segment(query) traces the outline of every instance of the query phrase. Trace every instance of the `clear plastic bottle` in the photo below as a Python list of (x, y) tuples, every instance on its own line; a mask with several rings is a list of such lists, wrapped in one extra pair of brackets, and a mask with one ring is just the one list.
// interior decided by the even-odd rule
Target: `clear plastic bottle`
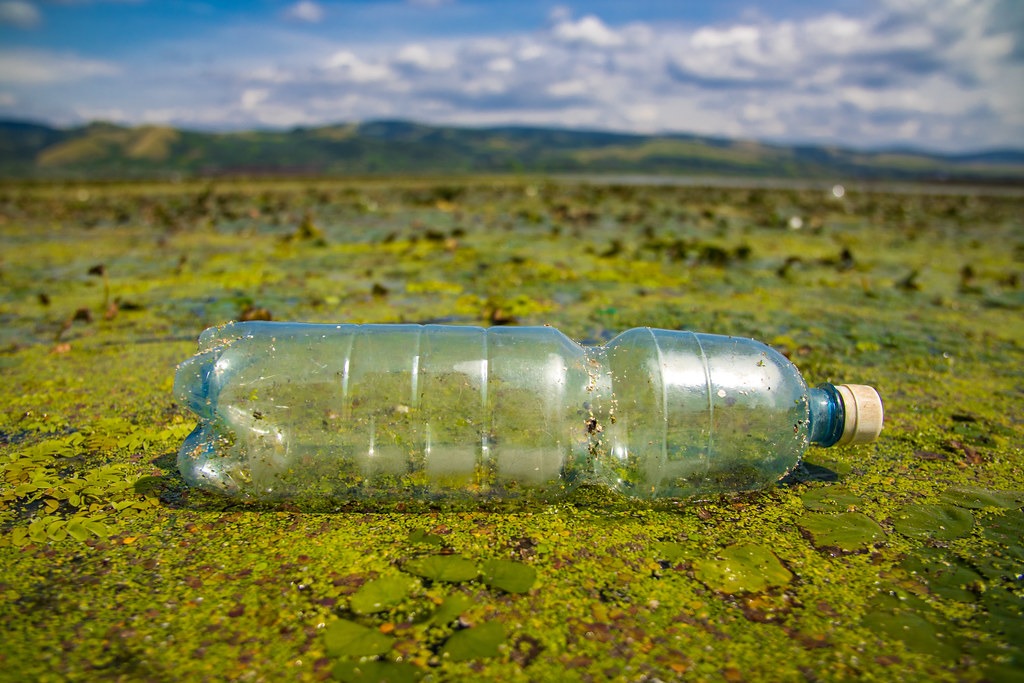
[(854, 385), (809, 387), (794, 366), (778, 352), (751, 339), (644, 328), (630, 329), (602, 346), (583, 347), (551, 327), (489, 328), (429, 325), (336, 325), (252, 322), (207, 329), (200, 338), (198, 354), (178, 366), (175, 395), (201, 418), (183, 445), (177, 463), (187, 483), (248, 500), (393, 500), (532, 497), (558, 499), (582, 483), (601, 484), (635, 499), (682, 498), (760, 488), (775, 482), (797, 465), (809, 443), (825, 446), (872, 441), (881, 430), (882, 404), (873, 388)]

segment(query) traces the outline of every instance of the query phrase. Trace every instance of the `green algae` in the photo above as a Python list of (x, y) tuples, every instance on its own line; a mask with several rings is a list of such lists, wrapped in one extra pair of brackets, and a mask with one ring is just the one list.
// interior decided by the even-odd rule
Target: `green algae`
[[(1013, 680), (1022, 660), (1020, 578), (1024, 572), (1021, 423), (1015, 411), (1024, 361), (1021, 272), (1024, 237), (1020, 194), (892, 192), (851, 186), (841, 202), (820, 189), (689, 188), (506, 179), (2, 187), (0, 196), (0, 361), (6, 387), (0, 423), (0, 650), (4, 674), (14, 680), (415, 680), (723, 680)], [(600, 342), (628, 327), (647, 325), (750, 336), (771, 342), (791, 357), (809, 381), (858, 381), (878, 386), (886, 401), (888, 426), (876, 445), (809, 451), (806, 466), (772, 491), (653, 508), (619, 503), (601, 491), (583, 490), (564, 504), (445, 509), (413, 501), (381, 510), (331, 504), (316, 512), (233, 504), (185, 488), (174, 468), (176, 450), (194, 422), (170, 395), (174, 364), (190, 355), (200, 329), (261, 310), (276, 319), (334, 322), (442, 322), (476, 324), (552, 324), (580, 341)], [(877, 520), (888, 536), (850, 553), (822, 552), (806, 521), (850, 513)], [(774, 578), (763, 589), (726, 592), (723, 568), (756, 566), (725, 551), (753, 544)], [(909, 536), (897, 526), (906, 505), (969, 509), (974, 526), (949, 538), (943, 516), (924, 516)], [(327, 632), (344, 620), (390, 646), (375, 655), (328, 648)], [(443, 653), (451, 638), (499, 623), (504, 637), (459, 661)], [(431, 554), (466, 560), (460, 581), (432, 580), (406, 570)], [(386, 594), (387, 609), (360, 614), (351, 609), (354, 596), (390, 577), (413, 582)], [(519, 563), (523, 593), (485, 582), (494, 561)]]

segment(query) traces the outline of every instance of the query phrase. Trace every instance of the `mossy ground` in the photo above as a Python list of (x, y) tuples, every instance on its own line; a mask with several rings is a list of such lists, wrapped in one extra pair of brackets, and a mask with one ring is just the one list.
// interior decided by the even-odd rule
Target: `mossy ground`
[[(0, 680), (371, 680), (384, 674), (398, 680), (849, 680), (1024, 681), (1022, 501), (1024, 486), (1024, 222), (1024, 196), (1008, 193), (860, 190), (711, 188), (495, 179), (5, 187), (0, 190), (0, 360), (5, 386), (0, 426)], [(596, 343), (635, 325), (753, 336), (788, 353), (810, 382), (849, 381), (875, 385), (886, 403), (887, 427), (875, 445), (811, 452), (792, 480), (762, 493), (651, 508), (618, 504), (599, 491), (585, 490), (569, 503), (531, 508), (301, 511), (240, 506), (186, 489), (173, 466), (177, 448), (195, 422), (169, 395), (175, 364), (192, 354), (200, 330), (232, 319), (270, 316), (276, 319), (340, 322), (447, 322), (473, 324), (552, 324), (576, 339)]]

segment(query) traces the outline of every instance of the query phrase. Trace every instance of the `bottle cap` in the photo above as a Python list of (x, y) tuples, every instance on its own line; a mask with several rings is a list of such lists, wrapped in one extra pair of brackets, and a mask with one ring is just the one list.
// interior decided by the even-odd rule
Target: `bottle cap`
[(845, 445), (869, 443), (877, 439), (881, 431), (883, 423), (883, 407), (881, 399), (876, 390), (870, 386), (854, 384), (843, 384), (836, 387), (844, 406), (845, 421), (842, 435), (836, 445)]

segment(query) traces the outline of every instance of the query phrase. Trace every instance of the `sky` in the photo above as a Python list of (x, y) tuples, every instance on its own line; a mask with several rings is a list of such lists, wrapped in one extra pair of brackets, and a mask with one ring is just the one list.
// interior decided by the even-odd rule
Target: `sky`
[(64, 126), (95, 120), (132, 124), (164, 124), (199, 130), (273, 129), (383, 119), (475, 126), (514, 124), (645, 133), (686, 133), (787, 143), (829, 144), (858, 149), (907, 148), (959, 153), (1002, 147), (1024, 149), (1024, 0), (601, 0), (573, 2), (538, 0), (265, 0), (210, 2), (195, 0), (0, 0), (0, 118), (37, 121)]

